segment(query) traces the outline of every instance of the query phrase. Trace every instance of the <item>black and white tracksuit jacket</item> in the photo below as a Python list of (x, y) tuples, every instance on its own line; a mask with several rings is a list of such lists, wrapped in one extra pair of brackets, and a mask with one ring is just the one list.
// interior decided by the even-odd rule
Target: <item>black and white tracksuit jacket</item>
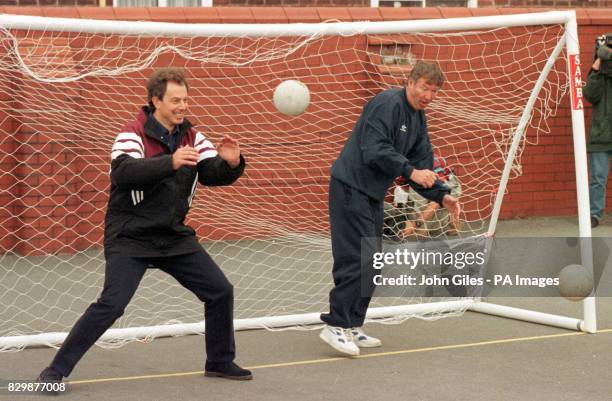
[(147, 257), (170, 256), (194, 252), (200, 249), (194, 230), (183, 223), (195, 196), (197, 183), (209, 186), (230, 185), (241, 176), (245, 167), (245, 161), (242, 155), (240, 165), (233, 169), (220, 157), (212, 144), (186, 120), (178, 128), (177, 148), (188, 145), (196, 148), (200, 156), (196, 167), (184, 166), (174, 172), (172, 165), (172, 152), (160, 137), (149, 118), (151, 111), (145, 105), (134, 120), (127, 124), (121, 131), (113, 144), (111, 158), (111, 189), (105, 221), (104, 243), (106, 255), (116, 253), (136, 257)]

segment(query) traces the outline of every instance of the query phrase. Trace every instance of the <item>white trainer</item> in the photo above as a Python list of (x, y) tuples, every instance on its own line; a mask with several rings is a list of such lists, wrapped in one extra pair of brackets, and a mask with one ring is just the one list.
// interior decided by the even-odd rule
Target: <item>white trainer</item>
[(363, 348), (370, 348), (379, 347), (383, 344), (380, 339), (370, 336), (365, 333), (361, 327), (355, 327), (350, 329), (350, 333), (352, 337), (353, 341), (358, 347)]
[(352, 356), (357, 356), (361, 353), (358, 347), (353, 341), (350, 333), (350, 329), (342, 329), (344, 328), (326, 325), (320, 333), (319, 337), (333, 348), (341, 353)]

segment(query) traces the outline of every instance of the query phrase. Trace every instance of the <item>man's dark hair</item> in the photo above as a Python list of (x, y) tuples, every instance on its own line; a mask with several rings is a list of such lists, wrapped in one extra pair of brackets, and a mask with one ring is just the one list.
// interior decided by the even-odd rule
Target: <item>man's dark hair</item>
[(162, 101), (167, 88), (167, 82), (173, 82), (180, 85), (184, 85), (187, 89), (189, 88), (184, 70), (177, 68), (162, 68), (157, 70), (152, 74), (147, 83), (147, 97), (148, 103), (151, 109), (155, 109), (152, 101), (153, 97), (157, 97)]
[(410, 73), (409, 79), (416, 83), (420, 78), (425, 78), (428, 84), (432, 84), (441, 87), (444, 82), (444, 75), (438, 64), (422, 61), (418, 61), (414, 66)]

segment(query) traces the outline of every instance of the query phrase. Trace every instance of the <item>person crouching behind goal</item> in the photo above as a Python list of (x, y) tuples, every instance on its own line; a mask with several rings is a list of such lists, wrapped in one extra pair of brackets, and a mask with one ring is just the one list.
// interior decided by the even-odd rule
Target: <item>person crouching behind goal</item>
[(147, 83), (149, 105), (142, 108), (134, 121), (126, 125), (116, 139), (112, 148), (110, 177), (111, 183), (109, 201), (105, 218), (104, 247), (106, 262), (104, 286), (98, 301), (91, 304), (69, 333), (50, 365), (42, 371), (38, 379), (41, 382), (58, 382), (69, 375), (79, 360), (96, 341), (123, 313), (148, 267), (158, 268), (171, 275), (183, 286), (194, 293), (205, 304), (206, 352), (205, 375), (241, 380), (252, 379), (252, 373), (234, 364), (235, 348), (233, 325), (233, 288), (221, 270), (199, 243), (193, 229), (183, 223), (195, 195), (196, 183), (209, 186), (230, 185), (242, 175), (245, 167), (245, 159), (241, 156), (238, 141), (226, 135), (216, 148), (200, 133), (196, 131), (185, 117), (188, 99), (188, 85), (183, 70), (168, 68), (155, 71)]
[[(384, 238), (396, 241), (400, 241), (413, 236), (418, 239), (427, 238), (436, 238), (444, 236), (457, 236), (461, 229), (461, 222), (448, 213), (447, 209), (441, 208), (437, 202), (426, 199), (404, 182), (403, 177), (399, 177), (393, 191), (393, 203), (384, 202)], [(434, 155), (433, 170), (438, 176), (451, 190), (451, 195), (458, 198), (462, 195), (461, 184), (451, 168), (447, 166), (445, 159)]]
[[(460, 208), (458, 199), (450, 195), (450, 190), (433, 171), (433, 153), (428, 134), (425, 109), (433, 101), (444, 81), (443, 74), (437, 64), (418, 61), (412, 69), (406, 87), (389, 89), (377, 95), (366, 104), (350, 136), (332, 167), (329, 192), (329, 211), (332, 246), (334, 287), (330, 293), (330, 313), (323, 313), (320, 318), (326, 325), (320, 334), (320, 338), (339, 352), (354, 356), (360, 354), (360, 347), (381, 347), (381, 341), (366, 334), (362, 328), (374, 288), (373, 253), (381, 251), (383, 230), (383, 206), (385, 194), (396, 177), (401, 176), (420, 194), (448, 209), (451, 215), (459, 217)], [(374, 239), (374, 249), (362, 260), (362, 239)]]

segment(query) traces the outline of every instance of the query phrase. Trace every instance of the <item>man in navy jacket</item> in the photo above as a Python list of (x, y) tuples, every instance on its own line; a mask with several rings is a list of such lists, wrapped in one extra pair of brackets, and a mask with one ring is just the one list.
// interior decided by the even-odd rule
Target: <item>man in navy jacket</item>
[[(360, 355), (359, 347), (377, 347), (381, 345), (381, 341), (364, 333), (362, 329), (367, 309), (374, 290), (372, 279), (373, 269), (369, 259), (373, 253), (382, 250), (383, 212), (384, 198), (388, 189), (396, 177), (401, 176), (421, 195), (447, 208), (452, 215), (458, 217), (460, 210), (458, 199), (450, 195), (450, 190), (433, 171), (433, 153), (428, 134), (425, 109), (433, 101), (444, 81), (443, 73), (437, 65), (420, 61), (413, 67), (406, 87), (386, 90), (376, 96), (366, 104), (350, 136), (331, 170), (329, 201), (330, 226), (332, 243), (334, 288), (330, 291), (330, 311), (320, 316), (327, 325), (319, 335), (323, 340), (339, 352), (349, 355)], [(362, 241), (366, 239), (374, 239), (374, 248), (362, 261)]]
[(70, 374), (76, 364), (101, 335), (120, 317), (136, 290), (147, 268), (158, 268), (173, 276), (180, 284), (191, 291), (205, 304), (206, 352), (205, 375), (242, 380), (252, 379), (251, 372), (241, 368), (233, 362), (235, 355), (233, 324), (233, 287), (217, 265), (200, 245), (192, 228), (183, 223), (195, 195), (196, 185), (230, 185), (242, 175), (246, 164), (236, 140), (226, 135), (216, 148), (201, 133), (196, 131), (185, 117), (188, 98), (188, 83), (182, 70), (167, 68), (158, 70), (152, 75), (147, 84), (149, 104), (141, 109), (134, 121), (126, 125), (116, 139), (111, 152), (111, 188), (105, 220), (104, 240), (106, 264), (104, 287), (98, 301), (91, 304), (72, 329), (50, 365), (41, 372), (38, 380), (42, 382), (58, 382)]

